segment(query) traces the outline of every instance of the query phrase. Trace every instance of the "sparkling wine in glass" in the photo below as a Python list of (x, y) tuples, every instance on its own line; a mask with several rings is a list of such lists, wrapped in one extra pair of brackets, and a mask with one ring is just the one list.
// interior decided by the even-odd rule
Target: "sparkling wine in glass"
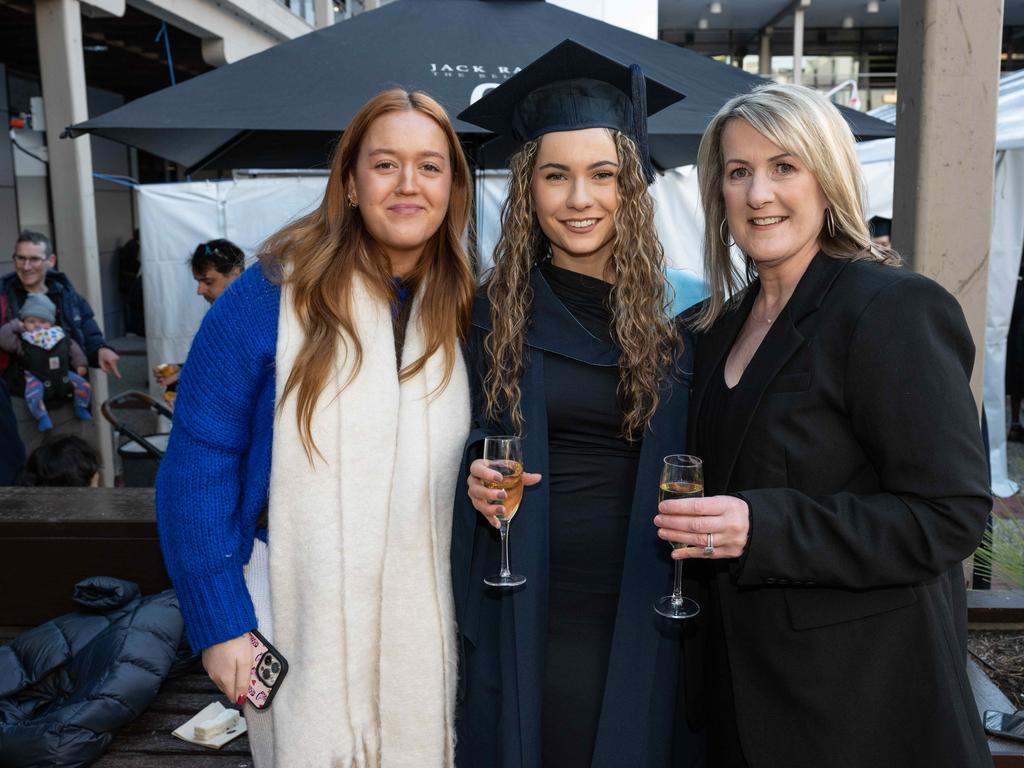
[[(704, 485), (702, 460), (696, 457), (682, 454), (676, 454), (664, 457), (659, 487), (659, 501), (678, 499), (702, 497)], [(654, 605), (655, 611), (666, 618), (675, 619), (685, 619), (694, 617), (700, 612), (700, 606), (696, 601), (682, 595), (682, 560), (674, 560), (673, 594), (658, 599)], [(671, 542), (673, 549), (686, 547), (690, 545)]]
[(504, 500), (499, 502), (503, 509), (496, 516), (500, 524), (501, 554), (500, 571), (483, 579), (486, 585), (498, 587), (514, 587), (524, 584), (526, 580), (525, 576), (512, 573), (509, 564), (509, 547), (508, 543), (509, 525), (519, 509), (523, 494), (523, 458), (521, 440), (518, 436), (496, 436), (485, 438), (483, 459), (490, 469), (500, 472), (502, 476), (501, 482), (484, 482), (487, 488), (504, 490), (506, 495)]

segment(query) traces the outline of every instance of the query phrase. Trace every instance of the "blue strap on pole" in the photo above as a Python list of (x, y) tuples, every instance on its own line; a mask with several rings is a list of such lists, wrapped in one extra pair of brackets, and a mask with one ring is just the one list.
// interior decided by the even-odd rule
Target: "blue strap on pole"
[(173, 62), (169, 40), (169, 34), (166, 22), (162, 20), (160, 29), (155, 39), (157, 43), (163, 38), (165, 45), (165, 49), (168, 63), (171, 86), (176, 85), (176, 80), (174, 71)]
[(93, 172), (93, 178), (124, 186), (132, 188), (136, 187), (137, 183), (135, 180), (128, 177), (114, 175), (97, 172)]

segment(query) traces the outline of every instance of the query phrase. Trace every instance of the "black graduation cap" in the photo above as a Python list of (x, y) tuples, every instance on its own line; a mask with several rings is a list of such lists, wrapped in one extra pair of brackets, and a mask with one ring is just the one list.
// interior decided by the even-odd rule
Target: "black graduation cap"
[(622, 65), (571, 39), (566, 39), (459, 114), (458, 119), (512, 138), (520, 145), (547, 133), (601, 127), (618, 130), (631, 137), (639, 149), (648, 183), (654, 181), (654, 170), (650, 158), (647, 135), (647, 117), (686, 97), (674, 89), (645, 76), (638, 65)]

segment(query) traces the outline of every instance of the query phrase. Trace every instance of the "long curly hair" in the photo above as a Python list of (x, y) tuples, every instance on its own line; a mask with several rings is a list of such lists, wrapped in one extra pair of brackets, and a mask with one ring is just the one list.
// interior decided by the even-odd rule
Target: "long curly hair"
[(447, 138), (452, 176), (452, 185), (445, 219), (425, 248), (417, 267), (406, 279), (421, 298), (420, 322), (426, 340), (423, 355), (401, 368), (399, 379), (405, 381), (418, 373), (437, 350), (443, 350), (446, 371), (440, 389), (448, 385), (459, 351), (459, 342), (466, 339), (476, 285), (462, 242), (471, 209), (472, 197), (469, 168), (455, 131), (443, 107), (426, 93), (395, 88), (382, 92), (366, 103), (356, 114), (343, 135), (332, 162), (323, 200), (315, 211), (291, 223), (267, 239), (260, 250), (260, 259), (269, 277), (290, 286), (295, 311), (304, 332), (304, 340), (285, 385), (279, 406), (294, 393), (297, 397), (297, 419), (303, 446), (310, 461), (317, 450), (312, 435), (312, 421), (317, 402), (334, 375), (336, 350), (353, 354), (353, 376), (362, 363), (362, 349), (355, 327), (351, 303), (353, 275), (360, 274), (371, 292), (384, 303), (396, 299), (389, 263), (367, 231), (359, 211), (346, 203), (346, 183), (354, 176), (361, 143), (374, 120), (389, 113), (415, 110), (435, 121)]
[(739, 293), (757, 274), (749, 258), (743, 270), (732, 259), (730, 247), (724, 240), (727, 230), (726, 206), (722, 189), (725, 167), (722, 151), (722, 136), (727, 123), (734, 119), (745, 120), (756, 130), (785, 151), (801, 159), (814, 175), (828, 201), (834, 235), (823, 217), (819, 234), (821, 250), (832, 258), (874, 261), (894, 266), (901, 263), (900, 254), (872, 242), (864, 216), (862, 179), (853, 134), (838, 109), (826, 98), (808, 87), (789, 84), (767, 84), (733, 98), (722, 107), (705, 130), (698, 153), (697, 169), (704, 215), (704, 266), (711, 293), (694, 323), (698, 330), (707, 330), (725, 310), (729, 298)]
[[(611, 336), (620, 349), (618, 393), (623, 406), (623, 437), (638, 440), (658, 406), (660, 384), (671, 368), (681, 338), (668, 312), (671, 289), (665, 276), (665, 256), (654, 225), (654, 202), (650, 196), (636, 144), (622, 132), (612, 131), (619, 162), (617, 186), (619, 204), (614, 214), (615, 232), (608, 269), (614, 280), (610, 296), (612, 319)], [(495, 250), (494, 266), (485, 284), (491, 307), (491, 329), (484, 342), (489, 364), (484, 383), (486, 413), (493, 420), (507, 410), (516, 431), (523, 431), (520, 382), (523, 374), (525, 338), (529, 327), (533, 297), (529, 272), (548, 255), (550, 245), (540, 226), (533, 203), (531, 186), (540, 139), (528, 142), (511, 158), (509, 190), (501, 212), (501, 235)]]

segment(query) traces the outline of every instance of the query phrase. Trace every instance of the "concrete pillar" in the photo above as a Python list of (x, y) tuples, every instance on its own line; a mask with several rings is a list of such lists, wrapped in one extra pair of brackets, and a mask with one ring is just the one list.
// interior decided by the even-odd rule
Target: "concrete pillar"
[(796, 84), (802, 84), (802, 63), (804, 36), (804, 16), (805, 10), (801, 7), (797, 7), (794, 12), (793, 45), (793, 82)]
[[(60, 266), (102, 320), (103, 304), (100, 275), (91, 149), (89, 139), (63, 140), (59, 136), (66, 126), (88, 119), (79, 0), (35, 0), (35, 15), (45, 116), (55, 240)], [(109, 425), (101, 417), (98, 406), (109, 397), (106, 376), (101, 373), (91, 377), (93, 385), (93, 409), (106, 485), (112, 485), (113, 463)]]
[(766, 76), (771, 74), (771, 36), (773, 31), (771, 27), (765, 27), (761, 32), (759, 42), (759, 58), (758, 73)]
[(314, 9), (315, 27), (319, 29), (329, 26), (334, 23), (334, 11), (333, 0), (314, 0)]
[(898, 60), (898, 127), (896, 136), (893, 243), (913, 269), (935, 279), (957, 297), (964, 309), (977, 349), (972, 387), (979, 404), (981, 396), (988, 268), (992, 221), (995, 140), (1003, 0), (903, 0), (901, 6)]

